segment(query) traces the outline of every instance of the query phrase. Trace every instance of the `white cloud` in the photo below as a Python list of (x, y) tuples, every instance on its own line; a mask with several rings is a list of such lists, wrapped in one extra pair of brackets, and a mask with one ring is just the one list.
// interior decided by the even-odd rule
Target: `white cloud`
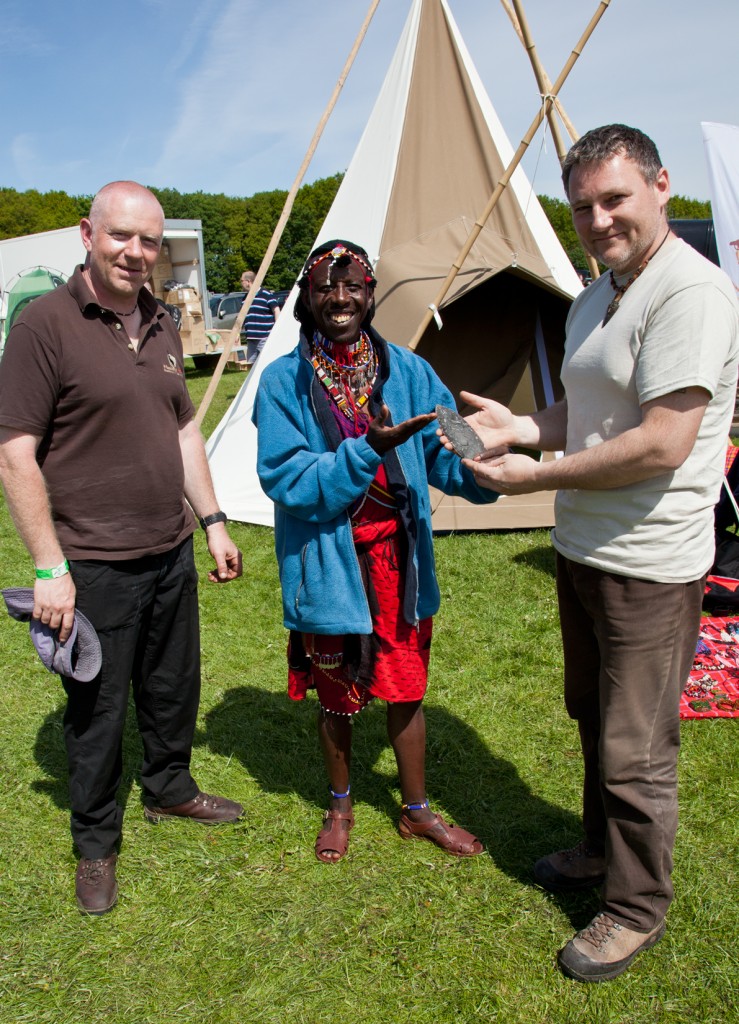
[(37, 57), (51, 54), (55, 49), (54, 45), (41, 37), (35, 24), (31, 21), (27, 21), (6, 12), (3, 16), (2, 30), (0, 34), (0, 55), (11, 55), (15, 58), (26, 56)]
[[(62, 7), (57, 0), (2, 0), (0, 91), (4, 97), (3, 125), (7, 142), (0, 152), (0, 183), (18, 187), (64, 188), (75, 193), (93, 191), (102, 181), (124, 175), (165, 187), (246, 195), (261, 189), (286, 188), (292, 183), (367, 10), (369, 0), (313, 5), (291, 0), (133, 0), (124, 5), (78, 0)], [(562, 90), (563, 103), (580, 132), (615, 119), (638, 125), (654, 136), (679, 193), (707, 198), (707, 183), (699, 124), (702, 119), (736, 123), (736, 102), (729, 83), (739, 25), (738, 0), (672, 4), (667, 19), (660, 4), (621, 0), (609, 7)], [(449, 5), (514, 148), (537, 110), (538, 94), (529, 63), (501, 6), (488, 0), (449, 0)], [(346, 169), (395, 47), (412, 0), (381, 2), (305, 180)], [(552, 0), (525, 0), (536, 48), (551, 78), (556, 76), (598, 4), (593, 0), (553, 6)], [(523, 162), (536, 191), (562, 196), (552, 144), (536, 165), (540, 139), (538, 135)]]
[[(330, 19), (317, 18), (315, 8), (281, 0), (270, 5), (230, 0), (202, 42), (202, 60), (184, 81), (179, 106), (149, 174), (153, 182), (165, 181), (182, 189), (199, 188), (207, 178), (209, 190), (248, 194), (256, 190), (287, 187), (294, 179), (321, 114), (332, 93), (354, 37), (362, 22), (357, 6), (332, 9)], [(352, 120), (349, 142), (326, 173), (345, 168), (368, 113), (377, 87), (360, 90), (361, 114)], [(376, 74), (378, 86), (391, 55), (391, 48)]]

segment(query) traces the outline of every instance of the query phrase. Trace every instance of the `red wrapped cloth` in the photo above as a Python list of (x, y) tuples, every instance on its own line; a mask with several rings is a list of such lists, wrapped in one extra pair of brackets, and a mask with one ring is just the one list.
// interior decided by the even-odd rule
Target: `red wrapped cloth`
[(357, 714), (374, 696), (389, 702), (410, 702), (422, 699), (426, 691), (432, 631), (432, 618), (423, 619), (416, 628), (405, 621), (402, 610), (405, 586), (402, 528), (393, 497), (389, 491), (384, 467), (380, 466), (374, 481), (363, 498), (351, 512), (354, 541), (365, 577), (373, 623), (373, 637), (366, 638), (312, 634), (292, 634), (288, 652), (288, 695), (295, 700), (303, 700), (309, 688), (316, 688), (322, 708), (330, 712), (349, 715)]

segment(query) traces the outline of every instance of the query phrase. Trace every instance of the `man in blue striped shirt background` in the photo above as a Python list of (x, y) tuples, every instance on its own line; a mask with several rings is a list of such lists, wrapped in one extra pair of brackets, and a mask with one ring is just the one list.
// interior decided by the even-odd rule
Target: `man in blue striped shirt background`
[[(247, 353), (247, 365), (250, 369), (263, 349), (267, 338), (280, 312), (280, 306), (279, 299), (270, 291), (262, 286), (254, 297), (243, 324), (241, 334), (242, 344), (246, 343)], [(253, 271), (247, 270), (241, 275), (241, 284), (244, 291), (249, 292), (256, 276)]]

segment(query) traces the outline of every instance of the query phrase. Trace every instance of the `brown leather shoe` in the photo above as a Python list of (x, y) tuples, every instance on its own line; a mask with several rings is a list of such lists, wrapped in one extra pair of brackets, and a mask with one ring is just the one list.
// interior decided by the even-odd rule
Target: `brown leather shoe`
[(565, 892), (583, 890), (601, 885), (605, 877), (605, 859), (603, 853), (592, 849), (586, 841), (582, 841), (572, 848), (554, 853), (542, 858), (534, 865), (533, 872), (535, 880), (543, 887), (552, 892)]
[(111, 909), (116, 902), (118, 893), (115, 870), (117, 858), (115, 853), (106, 858), (100, 859), (81, 858), (78, 863), (75, 876), (77, 906), (89, 915), (102, 915)]
[(185, 818), (205, 824), (231, 823), (237, 821), (243, 814), (243, 805), (219, 796), (215, 796), (200, 792), (191, 800), (177, 805), (166, 807), (144, 807), (144, 813), (147, 820), (152, 823), (157, 823), (165, 819), (176, 818)]
[(586, 928), (576, 934), (558, 954), (558, 961), (563, 973), (576, 980), (583, 982), (601, 982), (615, 978), (627, 969), (639, 953), (654, 946), (664, 935), (666, 927), (664, 920), (647, 933), (641, 933), (617, 923), (608, 914), (600, 912)]

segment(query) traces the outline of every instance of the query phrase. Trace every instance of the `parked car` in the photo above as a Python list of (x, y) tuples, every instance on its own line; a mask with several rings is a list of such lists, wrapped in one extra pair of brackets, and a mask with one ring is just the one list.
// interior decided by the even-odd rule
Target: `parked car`
[(243, 291), (227, 293), (216, 299), (215, 297), (210, 300), (213, 328), (226, 330), (232, 327), (243, 304), (247, 293)]
[[(209, 299), (213, 326), (215, 329), (229, 330), (233, 325), (244, 301), (247, 293), (242, 291), (213, 296)], [(289, 294), (289, 290), (277, 290), (273, 293), (277, 297), (281, 309)]]

